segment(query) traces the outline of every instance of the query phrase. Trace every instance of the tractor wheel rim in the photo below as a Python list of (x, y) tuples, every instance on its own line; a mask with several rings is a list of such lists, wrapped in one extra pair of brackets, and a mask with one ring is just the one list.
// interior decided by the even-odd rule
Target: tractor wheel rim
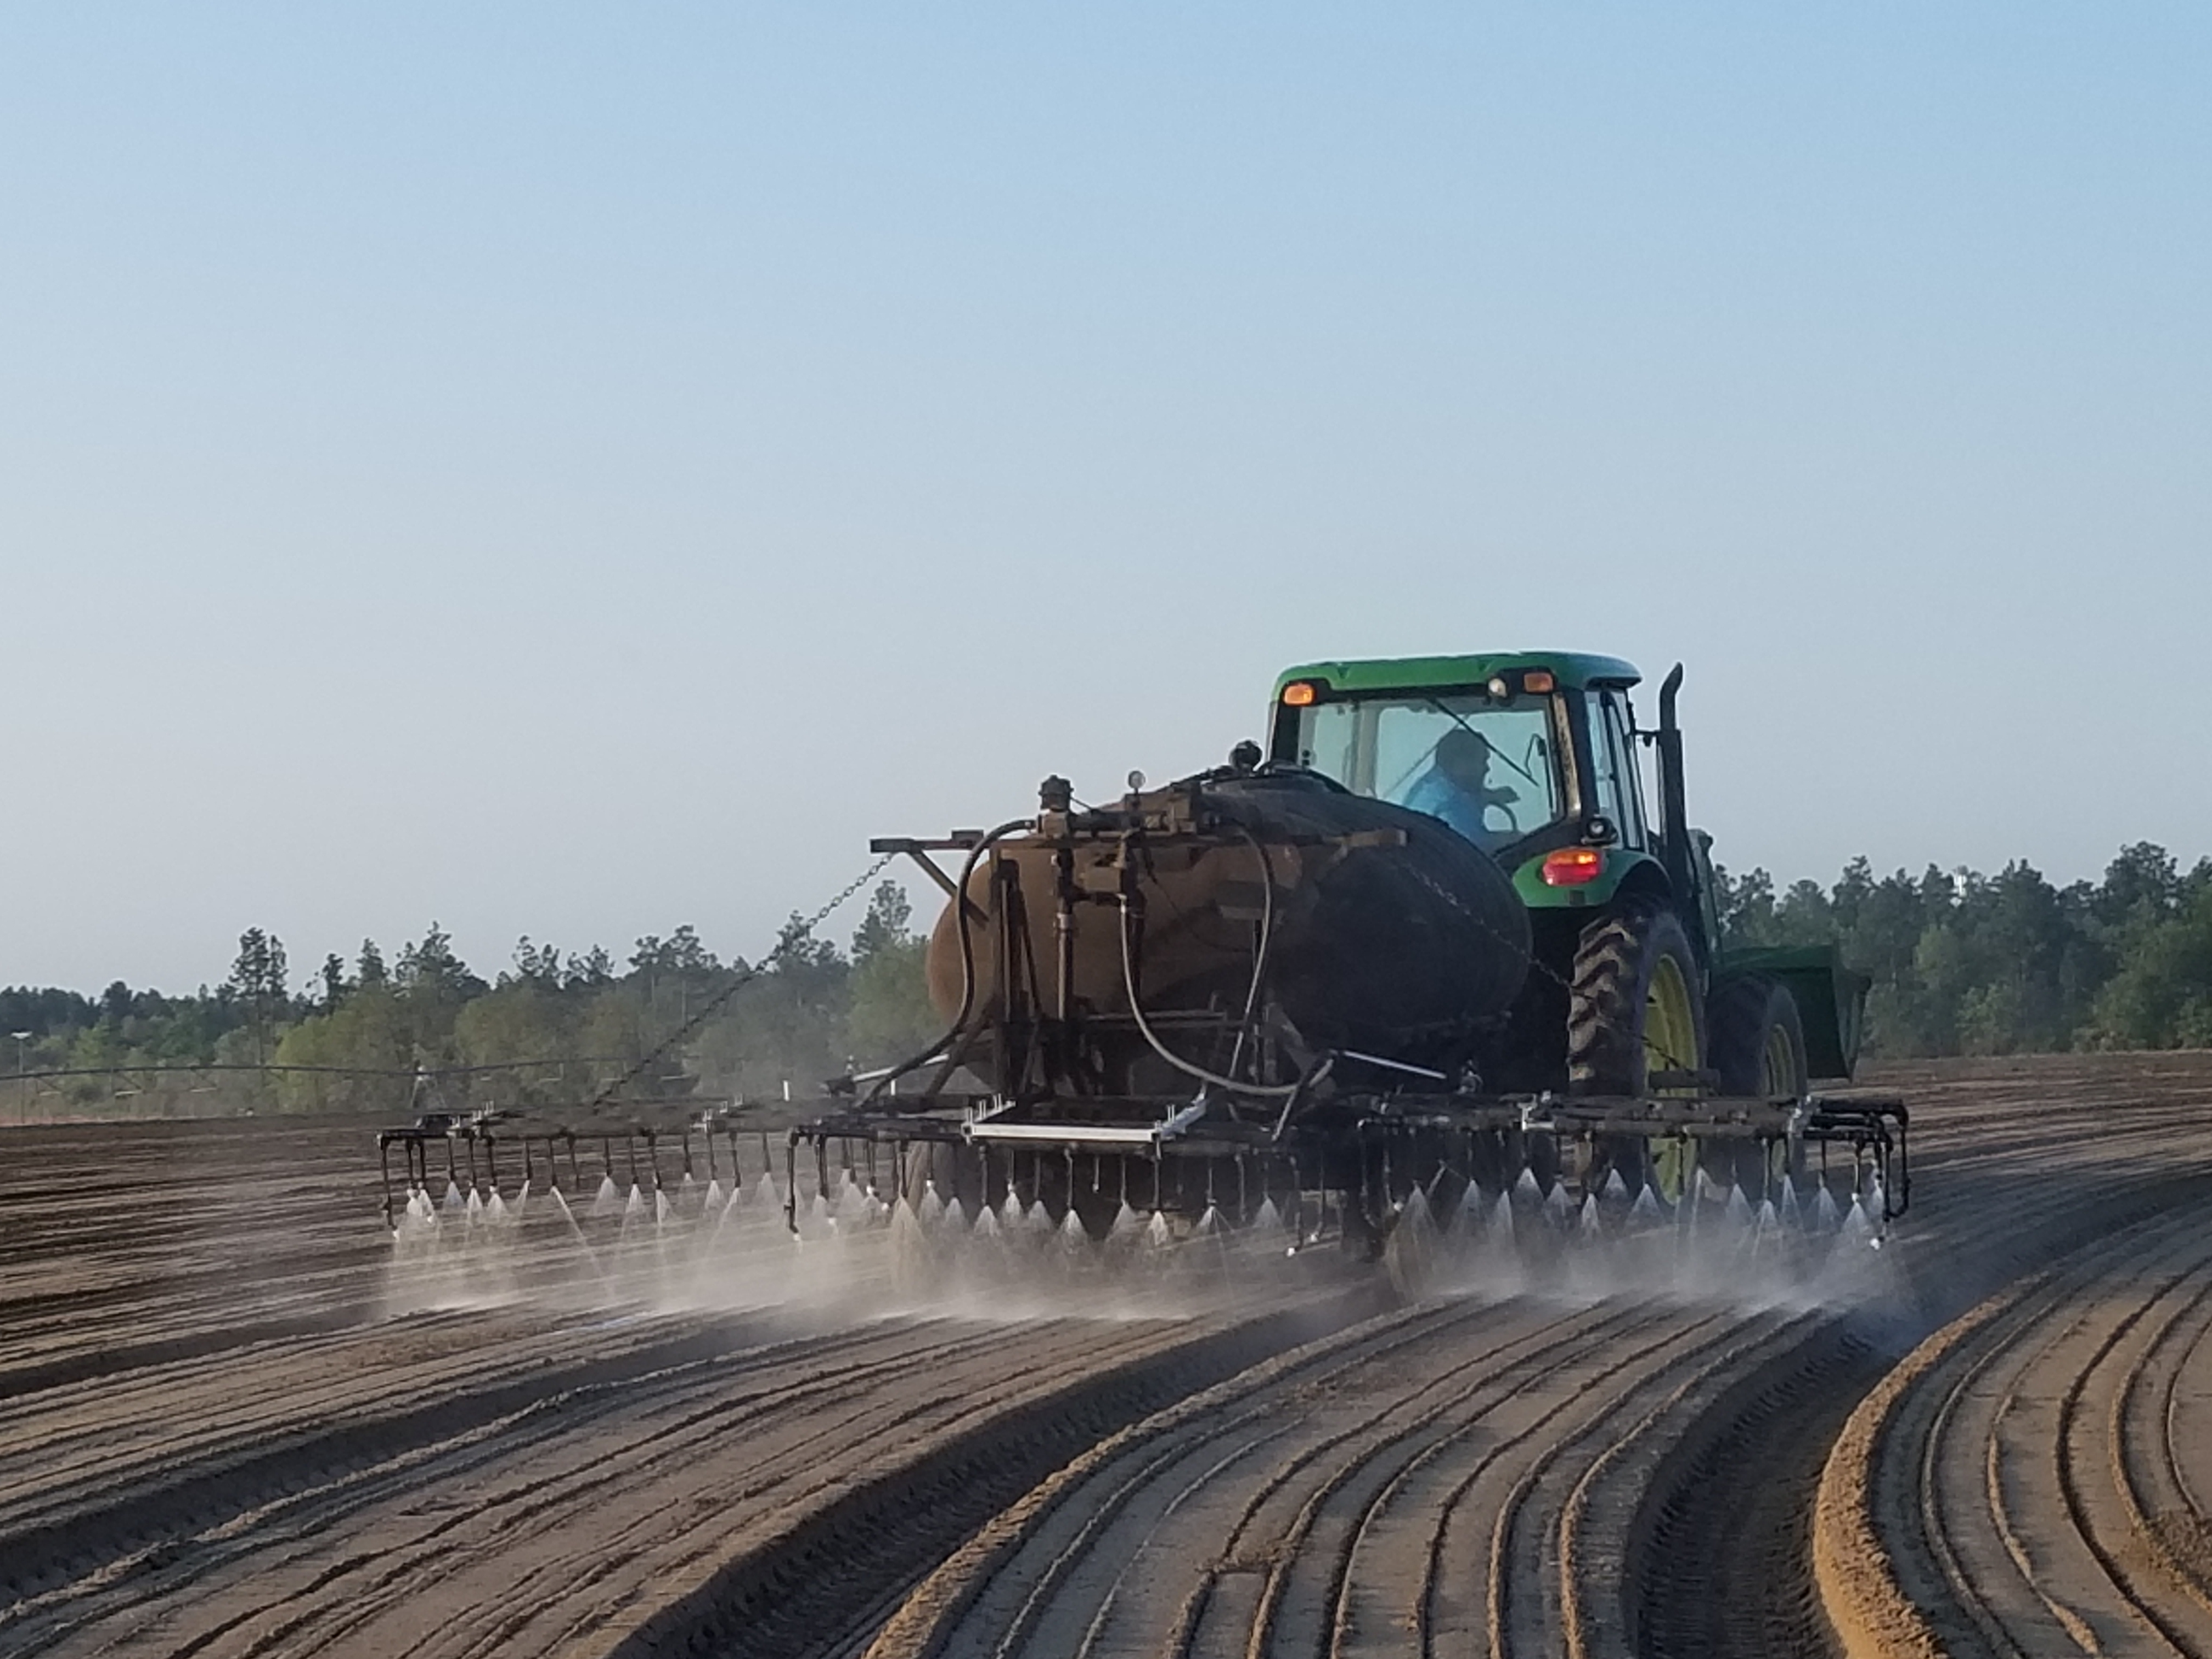
[(1662, 1070), (1695, 1071), (1702, 1060), (1697, 1050), (1696, 1029), (1687, 980), (1677, 959), (1670, 955), (1662, 957), (1655, 966), (1647, 993), (1644, 1032), (1646, 1073)]
[(1797, 1090), (1794, 1052), (1786, 1030), (1778, 1024), (1770, 1028), (1762, 1051), (1761, 1091), (1771, 1097), (1794, 1095)]

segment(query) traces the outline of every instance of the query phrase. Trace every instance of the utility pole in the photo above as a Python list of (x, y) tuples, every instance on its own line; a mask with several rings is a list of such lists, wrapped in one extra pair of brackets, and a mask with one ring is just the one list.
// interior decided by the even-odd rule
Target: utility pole
[(26, 1057), (26, 1045), (34, 1033), (27, 1031), (17, 1031), (11, 1034), (16, 1042), (18, 1050), (19, 1098), (19, 1125), (27, 1123), (29, 1097)]

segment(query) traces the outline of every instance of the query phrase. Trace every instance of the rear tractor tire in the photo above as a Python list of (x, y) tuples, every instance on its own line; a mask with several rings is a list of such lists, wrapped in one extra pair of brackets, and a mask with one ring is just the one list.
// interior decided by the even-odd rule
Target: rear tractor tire
[(1763, 974), (1742, 974), (1723, 980), (1714, 988), (1710, 1012), (1711, 1061), (1726, 1094), (1778, 1099), (1802, 1097), (1808, 1084), (1808, 1063), (1802, 1020), (1794, 996), (1780, 981)]
[(1649, 1092), (1649, 1076), (1662, 1071), (1695, 1072), (1701, 1067), (1706, 1047), (1705, 1012), (1696, 962), (1687, 934), (1672, 908), (1647, 899), (1632, 899), (1584, 930), (1577, 952), (1569, 1016), (1568, 1075), (1571, 1091), (1578, 1094), (1642, 1096)]
[[(1808, 1063), (1801, 1015), (1792, 994), (1781, 981), (1756, 973), (1731, 976), (1717, 985), (1711, 1000), (1711, 1058), (1724, 1094), (1778, 1100), (1802, 1098), (1809, 1086)], [(1780, 1181), (1802, 1176), (1802, 1144), (1792, 1153), (1783, 1142), (1766, 1146), (1753, 1143), (1741, 1148), (1736, 1156), (1736, 1181), (1751, 1200), (1776, 1193)]]
[[(1577, 952), (1569, 1011), (1568, 1073), (1570, 1091), (1581, 1095), (1645, 1097), (1654, 1073), (1698, 1071), (1706, 1053), (1705, 1011), (1694, 951), (1677, 915), (1663, 902), (1633, 897), (1584, 929)], [(1645, 1142), (1636, 1137), (1601, 1141), (1599, 1150), (1632, 1192), (1648, 1182), (1669, 1205), (1680, 1201), (1694, 1181), (1693, 1149), (1687, 1141)]]

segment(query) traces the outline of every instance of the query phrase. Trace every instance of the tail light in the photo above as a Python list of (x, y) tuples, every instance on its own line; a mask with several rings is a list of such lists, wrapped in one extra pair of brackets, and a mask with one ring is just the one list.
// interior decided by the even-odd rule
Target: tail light
[(1546, 884), (1555, 888), (1581, 886), (1593, 882), (1603, 872), (1605, 854), (1601, 848), (1571, 847), (1556, 850), (1546, 856), (1540, 868), (1540, 878)]

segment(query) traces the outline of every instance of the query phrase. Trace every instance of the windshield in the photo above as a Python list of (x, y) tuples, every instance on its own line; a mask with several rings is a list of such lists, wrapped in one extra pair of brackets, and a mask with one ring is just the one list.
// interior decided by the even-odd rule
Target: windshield
[(1322, 702), (1300, 712), (1297, 760), (1356, 791), (1436, 816), (1486, 849), (1499, 847), (1553, 822), (1563, 814), (1550, 698), (1536, 695), (1496, 700), (1479, 694), (1395, 695)]

